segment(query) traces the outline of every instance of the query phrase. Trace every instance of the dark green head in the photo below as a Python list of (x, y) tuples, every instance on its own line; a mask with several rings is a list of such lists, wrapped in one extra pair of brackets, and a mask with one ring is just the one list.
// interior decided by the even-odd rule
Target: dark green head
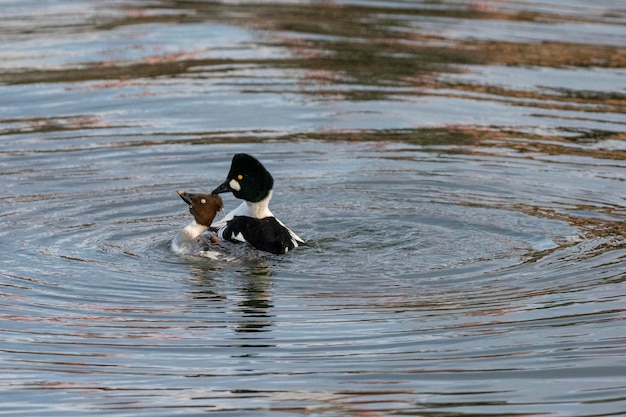
[(258, 202), (266, 198), (273, 187), (273, 178), (263, 165), (255, 158), (247, 154), (242, 153), (234, 155), (231, 163), (231, 167), (226, 180), (222, 184), (212, 191), (212, 195), (231, 191), (236, 198), (251, 202)]

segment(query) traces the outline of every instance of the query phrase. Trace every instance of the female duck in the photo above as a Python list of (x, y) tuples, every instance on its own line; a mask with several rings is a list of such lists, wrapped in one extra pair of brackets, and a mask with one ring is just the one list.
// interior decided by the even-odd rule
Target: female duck
[(214, 258), (220, 253), (211, 250), (211, 245), (220, 241), (217, 237), (211, 234), (203, 234), (208, 230), (218, 211), (222, 210), (223, 206), (222, 200), (218, 195), (210, 194), (195, 194), (189, 193), (179, 190), (178, 194), (189, 206), (189, 210), (195, 219), (188, 225), (172, 240), (171, 247), (175, 252), (183, 254), (192, 254)]

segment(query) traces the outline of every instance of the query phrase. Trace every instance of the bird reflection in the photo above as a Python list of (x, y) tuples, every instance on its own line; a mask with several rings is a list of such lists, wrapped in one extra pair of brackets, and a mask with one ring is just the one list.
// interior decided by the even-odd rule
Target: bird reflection
[[(209, 263), (200, 262), (192, 267), (190, 280), (194, 285), (190, 292), (194, 303), (194, 311), (201, 307), (206, 310), (210, 307), (214, 312), (216, 307), (224, 314), (232, 315), (234, 310), (236, 314), (235, 325), (229, 325), (238, 334), (256, 333), (269, 331), (273, 323), (271, 311), (273, 307), (271, 288), (271, 278), (274, 269), (262, 259), (247, 261), (232, 268), (233, 265), (222, 265), (218, 267)], [(247, 335), (246, 340), (255, 339)]]
[(270, 279), (273, 272), (272, 268), (265, 264), (257, 264), (250, 267), (243, 279), (240, 289), (243, 299), (237, 303), (237, 310), (241, 315), (241, 320), (238, 324), (235, 330), (239, 333), (246, 333), (263, 332), (268, 331), (272, 323), (272, 316), (270, 312), (273, 306), (270, 289), (271, 285)]

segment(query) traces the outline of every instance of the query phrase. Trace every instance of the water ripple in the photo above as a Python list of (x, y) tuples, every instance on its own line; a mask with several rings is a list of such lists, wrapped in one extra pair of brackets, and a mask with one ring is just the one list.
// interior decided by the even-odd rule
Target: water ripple
[[(0, 176), (0, 257), (0, 384), (5, 415), (165, 415), (180, 414), (377, 416), (388, 415), (619, 415), (624, 412), (626, 340), (620, 326), (626, 316), (624, 197), (624, 92), (618, 89), (623, 77), (623, 11), (615, 1), (592, 7), (561, 2), (420, 3), (360, 1), (306, 4), (102, 1), (97, 6), (59, 1), (39, 4), (7, 2), (0, 27), (5, 58), (0, 65)], [(236, 262), (172, 253), (169, 241), (192, 219), (175, 190), (207, 191), (223, 181), (233, 153), (248, 152), (260, 157), (276, 178), (272, 210), (311, 244), (281, 258), (239, 248)], [(226, 209), (239, 203), (227, 194)]]

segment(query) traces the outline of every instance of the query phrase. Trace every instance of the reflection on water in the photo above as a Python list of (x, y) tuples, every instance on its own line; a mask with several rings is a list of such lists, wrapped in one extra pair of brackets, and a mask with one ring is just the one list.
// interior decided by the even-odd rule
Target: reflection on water
[[(386, 1), (286, 2), (124, 1), (3, 2), (0, 20), (0, 175), (0, 259), (0, 386), (6, 415), (190, 415), (209, 412), (249, 415), (383, 416), (388, 415), (621, 415), (625, 409), (626, 340), (619, 324), (625, 319), (625, 175), (626, 11), (620, 2), (511, 1), (423, 2)], [(190, 219), (174, 190), (206, 191), (222, 181), (235, 152), (251, 152), (266, 164), (276, 179), (272, 210), (310, 242), (284, 258), (250, 252), (235, 262), (172, 254), (168, 242)], [(226, 209), (238, 203), (226, 195)]]
[[(238, 333), (252, 333), (268, 331), (268, 327), (272, 325), (272, 317), (271, 310), (273, 306), (271, 290), (272, 267), (259, 260), (253, 265), (244, 265), (240, 271), (241, 277), (235, 285), (237, 302), (235, 310), (239, 318), (233, 330)], [(190, 282), (195, 286), (189, 291), (194, 301), (198, 303), (198, 310), (205, 309), (211, 302), (222, 303), (228, 301), (228, 296), (219, 294), (221, 283), (214, 275), (219, 275), (221, 271), (217, 271), (209, 264), (204, 262), (199, 264), (197, 269), (192, 271)]]

